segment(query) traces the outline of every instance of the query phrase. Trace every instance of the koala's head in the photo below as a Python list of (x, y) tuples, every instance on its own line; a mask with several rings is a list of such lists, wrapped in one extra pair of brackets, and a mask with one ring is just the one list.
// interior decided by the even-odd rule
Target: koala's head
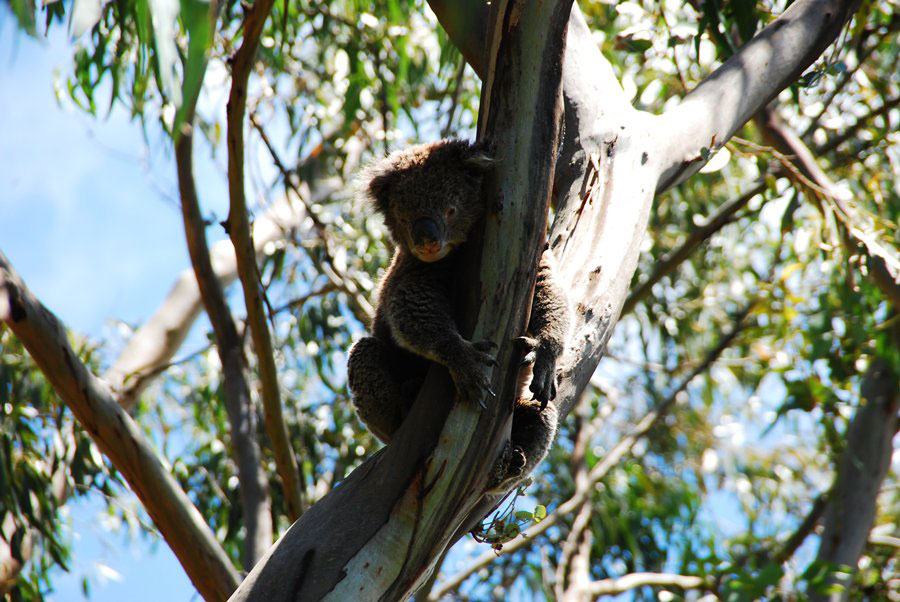
[(481, 146), (462, 140), (443, 140), (437, 142), (415, 146), (393, 153), (367, 170), (365, 192), (382, 215), (395, 243), (402, 246), (421, 261), (431, 262), (440, 260), (457, 246), (465, 241), (472, 227), (484, 215), (485, 207), (481, 192), (483, 179), (493, 162)]

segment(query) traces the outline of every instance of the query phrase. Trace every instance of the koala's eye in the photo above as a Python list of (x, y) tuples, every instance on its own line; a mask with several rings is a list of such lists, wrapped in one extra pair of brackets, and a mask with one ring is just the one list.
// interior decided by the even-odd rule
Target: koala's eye
[(456, 207), (454, 206), (450, 206), (446, 211), (446, 216), (448, 219), (454, 216), (456, 212)]

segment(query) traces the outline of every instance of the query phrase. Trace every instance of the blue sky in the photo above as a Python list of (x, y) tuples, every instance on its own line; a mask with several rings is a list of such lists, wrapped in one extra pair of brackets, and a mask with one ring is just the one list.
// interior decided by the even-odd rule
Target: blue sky
[[(174, 166), (163, 145), (145, 144), (139, 123), (133, 123), (123, 111), (95, 120), (65, 101), (57, 103), (54, 93), (54, 71), (65, 75), (71, 68), (72, 47), (62, 27), (52, 29), (48, 40), (34, 40), (19, 34), (5, 6), (0, 7), (0, 191), (0, 246), (33, 292), (73, 330), (96, 340), (113, 337), (117, 319), (134, 324), (145, 320), (167, 293), (175, 275), (189, 264), (181, 230), (180, 210), (174, 200)], [(194, 589), (165, 543), (107, 531), (98, 516), (103, 504), (98, 501), (70, 505), (70, 522), (74, 544), (71, 574), (59, 573), (54, 580), (56, 590), (50, 599), (59, 602), (82, 600), (81, 579), (88, 575), (91, 585), (91, 601), (158, 600), (162, 595), (175, 602), (194, 599)], [(215, 178), (212, 166), (201, 168), (201, 177)]]

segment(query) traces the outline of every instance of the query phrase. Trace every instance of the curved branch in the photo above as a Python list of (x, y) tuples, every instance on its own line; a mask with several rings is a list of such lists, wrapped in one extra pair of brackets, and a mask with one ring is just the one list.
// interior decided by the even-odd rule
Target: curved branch
[(160, 461), (139, 427), (114, 399), (105, 384), (88, 370), (71, 349), (63, 326), (56, 317), (39, 302), (26, 287), (5, 256), (0, 251), (0, 321), (5, 322), (21, 341), (61, 398), (69, 407), (80, 423), (112, 463), (123, 475), (142, 503), (201, 595), (208, 601), (226, 599), (240, 582), (237, 573), (203, 518)]
[(283, 416), (271, 335), (266, 318), (265, 303), (251, 234), (244, 190), (244, 124), (249, 74), (254, 62), (261, 33), (273, 5), (273, 0), (256, 0), (244, 19), (242, 44), (232, 59), (232, 84), (227, 107), (228, 180), (230, 203), (228, 231), (235, 249), (238, 272), (242, 286), (247, 312), (247, 319), (257, 359), (266, 429), (271, 443), (277, 471), (281, 479), (287, 512), (291, 520), (295, 520), (303, 513), (302, 479)]

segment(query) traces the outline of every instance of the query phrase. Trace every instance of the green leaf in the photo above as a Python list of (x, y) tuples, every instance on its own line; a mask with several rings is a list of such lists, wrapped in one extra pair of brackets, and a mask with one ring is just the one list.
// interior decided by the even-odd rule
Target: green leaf
[(173, 136), (176, 140), (180, 134), (181, 127), (190, 112), (192, 113), (201, 89), (207, 62), (207, 52), (212, 42), (212, 21), (211, 4), (202, 0), (181, 0), (181, 13), (182, 21), (189, 37), (187, 59), (184, 66), (184, 78), (182, 90), (183, 103), (178, 109), (173, 126)]
[(29, 35), (36, 36), (35, 17), (35, 7), (34, 0), (10, 0), (10, 6), (14, 15), (16, 18), (20, 27)]

